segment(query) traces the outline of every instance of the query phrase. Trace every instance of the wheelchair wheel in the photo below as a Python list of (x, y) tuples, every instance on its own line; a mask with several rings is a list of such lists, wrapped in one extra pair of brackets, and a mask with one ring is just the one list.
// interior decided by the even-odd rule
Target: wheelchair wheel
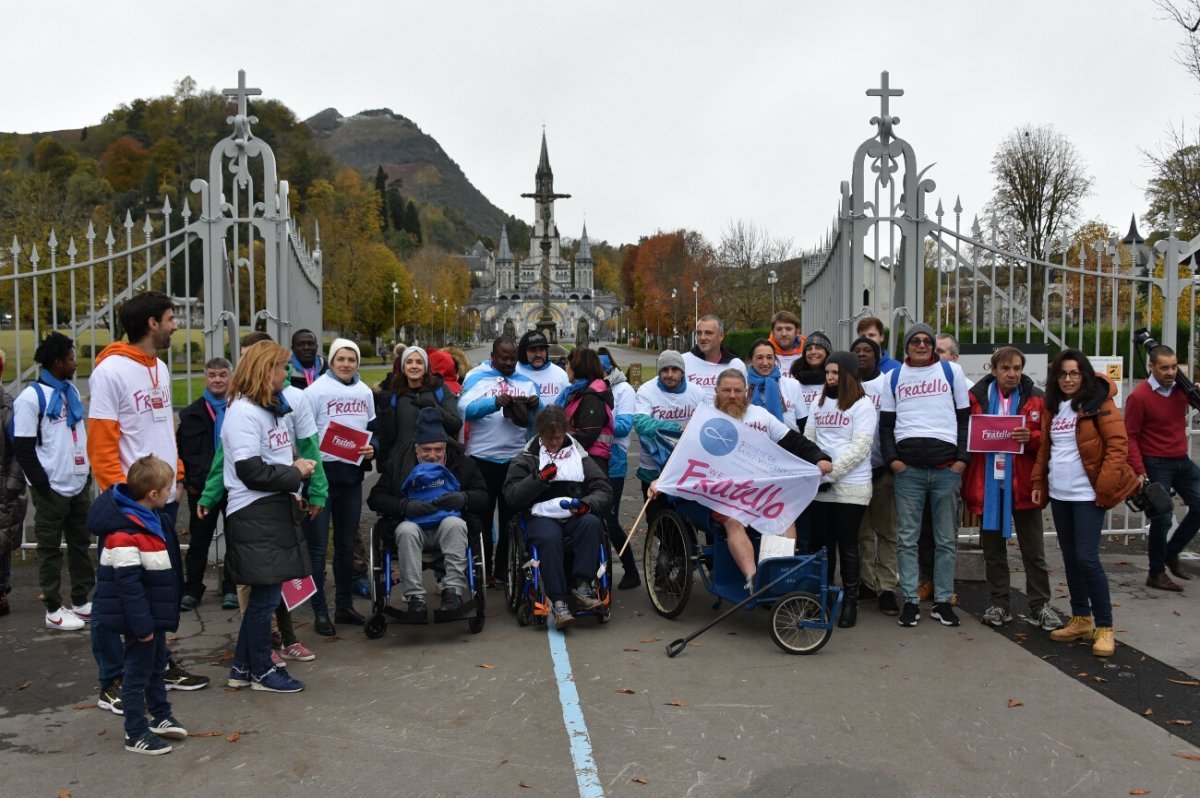
[(484, 574), (482, 536), (477, 540), (477, 547), (472, 554), (472, 560), (469, 565), (473, 572), (474, 584), (474, 592), (472, 597), (476, 604), (475, 614), (468, 619), (468, 628), (473, 635), (482, 631), (485, 621), (486, 592), (487, 592)]
[(533, 620), (532, 611), (532, 604), (528, 601), (523, 601), (516, 610), (517, 620), (518, 624), (523, 627), (529, 626)]
[[(827, 618), (818, 597), (810, 593), (798, 591), (786, 594), (774, 603), (771, 612), (771, 636), (778, 647), (790, 654), (814, 654), (825, 645), (832, 633), (831, 619)], [(817, 624), (824, 628), (804, 626), (800, 624)]]
[(680, 614), (688, 602), (693, 584), (693, 565), (692, 561), (693, 533), (685, 521), (673, 511), (665, 510), (658, 515), (647, 534), (644, 550), (643, 567), (648, 595), (656, 612), (667, 618), (673, 618)]
[(508, 535), (508, 561), (503, 565), (507, 568), (504, 589), (506, 603), (510, 612), (516, 612), (524, 596), (525, 586), (522, 566), (525, 558), (525, 546), (519, 519), (515, 517), (510, 521)]
[(382, 614), (377, 614), (370, 617), (364, 624), (364, 633), (368, 639), (377, 639), (383, 636), (386, 630), (386, 620)]

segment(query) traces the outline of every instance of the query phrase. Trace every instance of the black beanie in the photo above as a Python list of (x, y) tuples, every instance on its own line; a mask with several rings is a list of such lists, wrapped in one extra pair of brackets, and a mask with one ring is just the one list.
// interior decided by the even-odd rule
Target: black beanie
[(529, 348), (548, 348), (548, 341), (544, 334), (536, 330), (531, 330), (523, 334), (520, 339), (518, 345), (518, 362), (523, 365), (529, 365), (528, 352)]
[(854, 340), (850, 348), (852, 352), (861, 343), (866, 343), (870, 345), (875, 355), (876, 365), (878, 366), (882, 359), (882, 353), (880, 345), (872, 339), (865, 336), (861, 336)]
[(856, 357), (849, 352), (843, 351), (838, 351), (829, 355), (826, 361), (826, 365), (833, 364), (837, 364), (839, 368), (839, 380), (843, 374), (848, 374), (857, 378), (858, 370), (858, 362)]
[(809, 346), (818, 346), (825, 349), (828, 356), (833, 351), (831, 342), (827, 334), (821, 330), (814, 330), (806, 338), (804, 347), (806, 351)]
[(442, 424), (442, 418), (439, 410), (431, 407), (422, 407), (417, 419), (413, 440), (415, 444), (422, 444), (438, 442), (446, 442), (448, 439)]

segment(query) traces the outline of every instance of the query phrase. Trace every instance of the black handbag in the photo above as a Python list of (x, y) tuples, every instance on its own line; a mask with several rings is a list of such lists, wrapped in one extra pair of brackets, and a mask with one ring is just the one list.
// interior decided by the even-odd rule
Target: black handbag
[(1126, 499), (1126, 503), (1129, 508), (1135, 511), (1144, 513), (1149, 521), (1171, 514), (1174, 508), (1174, 503), (1170, 492), (1160, 483), (1147, 481), (1141, 491)]

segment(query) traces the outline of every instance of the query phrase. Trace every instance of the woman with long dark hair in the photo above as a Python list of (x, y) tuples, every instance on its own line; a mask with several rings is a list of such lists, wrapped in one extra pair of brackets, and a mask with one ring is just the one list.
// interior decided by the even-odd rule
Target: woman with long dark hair
[(392, 375), (391, 384), (379, 396), (377, 403), (377, 430), (380, 443), (379, 462), (384, 464), (394, 447), (412, 439), (421, 407), (431, 407), (439, 411), (443, 427), (449, 438), (457, 439), (463, 424), (457, 406), (457, 394), (447, 387), (442, 376), (433, 372), (430, 366), (430, 357), (422, 347), (408, 346), (399, 358), (399, 372)]
[(1072, 617), (1064, 627), (1049, 633), (1053, 640), (1093, 639), (1092, 653), (1097, 656), (1111, 656), (1115, 649), (1111, 598), (1108, 581), (1098, 554), (1106, 511), (1138, 491), (1142, 484), (1127, 461), (1128, 448), (1127, 435), (1119, 409), (1113, 400), (1118, 386), (1096, 372), (1084, 353), (1075, 349), (1065, 349), (1053, 360), (1048, 371), (1045, 404), (1047, 409), (1041, 420), (1042, 440), (1032, 472), (1032, 501), (1042, 507), (1049, 499), (1070, 594)]
[(825, 386), (825, 375), (824, 364), (833, 351), (830, 339), (824, 331), (816, 330), (807, 335), (804, 346), (804, 354), (792, 364), (790, 374), (801, 384), (802, 402), (806, 408), (811, 406), (812, 402), (820, 396)]

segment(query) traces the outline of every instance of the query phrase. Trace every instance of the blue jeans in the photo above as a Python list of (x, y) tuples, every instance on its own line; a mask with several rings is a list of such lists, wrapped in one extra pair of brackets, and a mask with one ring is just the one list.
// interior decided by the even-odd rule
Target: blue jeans
[(1173, 513), (1151, 520), (1147, 546), (1149, 561), (1149, 573), (1153, 575), (1165, 572), (1165, 560), (1177, 557), (1195, 536), (1200, 528), (1200, 467), (1189, 458), (1169, 458), (1143, 457), (1147, 477), (1167, 488), (1173, 488), (1189, 508), (1168, 542), (1168, 536), (1174, 517)]
[(273, 585), (252, 585), (239, 632), (234, 655), (233, 667), (240, 670), (248, 670), (254, 678), (260, 678), (273, 668), (271, 657), (271, 617), (281, 600), (281, 584)]
[(314, 520), (302, 522), (311, 558), (313, 576), (317, 590), (310, 602), (315, 616), (329, 615), (324, 587), (330, 523), (333, 528), (333, 574), (335, 585), (335, 609), (352, 609), (353, 555), (362, 508), (362, 482), (346, 484), (332, 484), (326, 506)]
[(171, 714), (171, 707), (168, 701), (164, 678), (168, 655), (165, 643), (165, 631), (155, 631), (152, 641), (142, 643), (131, 637), (126, 636), (123, 653), (123, 677), (121, 699), (124, 716), (125, 735), (131, 739), (139, 738), (149, 727), (145, 714), (147, 707), (155, 720), (160, 720)]
[(551, 600), (566, 600), (569, 590), (564, 567), (566, 538), (570, 538), (569, 544), (573, 554), (572, 573), (573, 584), (590, 584), (596, 577), (599, 561), (599, 550), (604, 534), (603, 522), (591, 513), (560, 520), (536, 517), (530, 519), (526, 526), (527, 544), (538, 547), (539, 570), (547, 594)]
[(1109, 585), (1099, 557), (1101, 533), (1106, 511), (1090, 501), (1067, 501), (1051, 499), (1051, 507), (1069, 590), (1072, 615), (1085, 617), (1094, 616), (1094, 625), (1100, 627), (1111, 627), (1113, 623)]
[(961, 475), (948, 468), (936, 468), (909, 465), (893, 478), (897, 518), (898, 558), (899, 586), (905, 603), (918, 603), (919, 562), (918, 545), (924, 509), (927, 499), (930, 507), (935, 550), (933, 575), (935, 603), (949, 603), (953, 597), (957, 544), (957, 499), (961, 484)]

